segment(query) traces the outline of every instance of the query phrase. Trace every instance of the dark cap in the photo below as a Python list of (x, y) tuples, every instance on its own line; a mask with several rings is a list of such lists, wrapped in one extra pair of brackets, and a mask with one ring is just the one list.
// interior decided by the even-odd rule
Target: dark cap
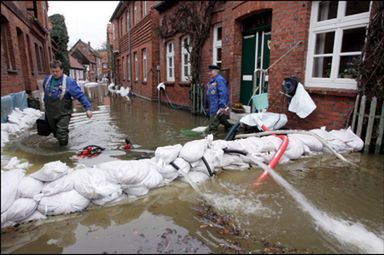
[(220, 67), (216, 65), (212, 64), (208, 66), (208, 69), (211, 70), (220, 70)]

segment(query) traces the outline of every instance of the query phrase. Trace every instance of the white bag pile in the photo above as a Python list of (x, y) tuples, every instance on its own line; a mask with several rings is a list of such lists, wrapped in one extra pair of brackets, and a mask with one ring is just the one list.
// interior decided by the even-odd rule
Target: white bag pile
[(19, 108), (15, 108), (12, 113), (8, 115), (8, 123), (1, 123), (1, 147), (4, 147), (5, 144), (9, 142), (9, 137), (12, 135), (16, 135), (25, 130), (31, 127), (35, 124), (36, 120), (40, 118), (44, 114), (42, 111), (31, 108), (25, 108), (22, 112)]
[[(207, 138), (188, 142), (183, 145), (179, 144), (168, 146), (158, 147), (153, 158), (136, 160), (118, 160), (99, 164), (92, 167), (77, 167), (73, 169), (69, 167), (64, 163), (57, 161), (47, 163), (38, 171), (26, 176), (24, 168), (28, 167), (28, 164), (22, 163), (13, 157), (3, 169), (1, 179), (1, 228), (34, 219), (43, 219), (48, 215), (56, 215), (82, 211), (92, 204), (102, 206), (120, 201), (127, 197), (146, 195), (150, 190), (167, 184), (180, 177), (185, 181), (192, 181), (196, 183), (204, 182), (214, 173), (220, 170), (242, 170), (256, 165), (254, 160), (259, 160), (268, 163), (276, 152), (281, 143), (281, 139), (276, 136), (252, 137), (232, 141), (214, 140), (212, 135), (208, 135)], [(294, 134), (289, 136), (289, 145), (279, 163), (305, 156), (322, 152), (324, 148), (323, 144), (315, 137), (310, 135)], [(363, 148), (363, 141), (349, 129), (328, 132), (323, 128), (310, 131), (324, 138), (338, 152), (347, 152), (358, 151)]]

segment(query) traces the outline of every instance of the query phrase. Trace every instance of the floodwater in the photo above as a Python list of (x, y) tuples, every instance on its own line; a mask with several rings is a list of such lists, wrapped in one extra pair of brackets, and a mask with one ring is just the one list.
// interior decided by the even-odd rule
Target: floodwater
[[(358, 164), (358, 168), (353, 167), (328, 154), (300, 159), (276, 166), (277, 176), (271, 174), (257, 186), (251, 185), (264, 170), (258, 168), (241, 171), (222, 171), (195, 190), (189, 184), (177, 180), (164, 187), (151, 190), (147, 195), (108, 207), (92, 207), (81, 213), (50, 217), (44, 222), (36, 224), (24, 224), (15, 230), (1, 233), (1, 253), (8, 253), (300, 253), (384, 253), (384, 157), (360, 153), (344, 154), (348, 160)], [(73, 167), (78, 163), (90, 166), (104, 161), (150, 156), (155, 147), (187, 142), (196, 138), (181, 131), (208, 124), (205, 119), (185, 111), (171, 109), (169, 106), (147, 101), (136, 97), (129, 101), (119, 96), (113, 97), (107, 96), (106, 88), (100, 87), (89, 91), (95, 112), (91, 120), (87, 119), (79, 106), (71, 121), (69, 146), (64, 149), (59, 148), (54, 138), (37, 136), (35, 128), (4, 147), (2, 159), (16, 156), (33, 164), (28, 173), (36, 171), (49, 161), (60, 160)], [(77, 160), (73, 156), (80, 149), (92, 143), (106, 148), (97, 158)], [(136, 151), (127, 153), (121, 149), (126, 137), (130, 138), (135, 145)]]

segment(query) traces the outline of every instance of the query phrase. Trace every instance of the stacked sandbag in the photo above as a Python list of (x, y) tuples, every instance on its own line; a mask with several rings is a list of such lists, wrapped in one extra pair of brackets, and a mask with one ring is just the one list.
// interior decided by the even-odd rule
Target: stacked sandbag
[[(39, 170), (25, 177), (25, 168), (29, 167), (28, 162), (21, 162), (15, 157), (9, 160), (8, 164), (2, 167), (2, 180), (1, 227), (10, 226), (33, 219), (43, 219), (48, 215), (56, 215), (82, 211), (91, 204), (103, 206), (121, 201), (124, 197), (143, 196), (153, 189), (169, 183), (178, 178), (187, 182), (200, 183), (209, 179), (211, 175), (221, 170), (243, 170), (253, 166), (258, 166), (257, 162), (269, 163), (280, 146), (282, 141), (278, 136), (252, 137), (230, 141), (219, 140), (213, 141), (213, 136), (209, 134), (206, 138), (188, 142), (183, 145), (178, 144), (156, 148), (154, 158), (135, 160), (117, 160), (103, 163), (90, 167), (77, 167), (73, 169), (59, 161), (48, 162)], [(349, 129), (328, 132), (324, 128), (311, 130), (323, 139), (319, 140), (316, 136), (297, 134), (288, 135), (289, 143), (280, 163), (296, 159), (304, 155), (316, 154), (324, 151), (324, 146), (321, 140), (325, 139), (336, 152), (347, 152), (358, 151), (363, 148), (363, 141)]]
[(15, 108), (8, 116), (8, 123), (1, 123), (1, 147), (4, 147), (5, 144), (9, 142), (10, 136), (18, 134), (23, 131), (31, 127), (35, 124), (36, 120), (40, 118), (44, 113), (41, 111), (31, 108), (26, 108), (23, 110), (18, 109), (20, 108)]

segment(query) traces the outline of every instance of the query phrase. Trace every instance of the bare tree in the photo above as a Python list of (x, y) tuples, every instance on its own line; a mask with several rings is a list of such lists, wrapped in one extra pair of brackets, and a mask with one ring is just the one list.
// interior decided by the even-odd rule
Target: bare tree
[(180, 1), (177, 7), (174, 11), (163, 17), (160, 29), (160, 36), (163, 38), (168, 38), (180, 33), (190, 35), (190, 45), (183, 45), (190, 54), (191, 72), (191, 84), (200, 84), (200, 80), (199, 75), (201, 55), (204, 43), (208, 37), (211, 26), (212, 14), (217, 3), (217, 1)]

